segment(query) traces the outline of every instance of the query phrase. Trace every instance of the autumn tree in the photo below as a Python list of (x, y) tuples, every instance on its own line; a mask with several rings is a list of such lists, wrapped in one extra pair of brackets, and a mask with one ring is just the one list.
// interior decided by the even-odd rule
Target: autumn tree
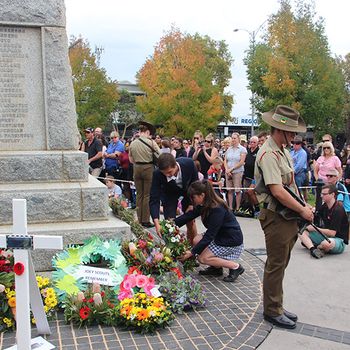
[(299, 110), (307, 123), (314, 126), (314, 133), (319, 134), (325, 132), (334, 132), (343, 128), (344, 120), (342, 112), (344, 97), (344, 80), (339, 66), (331, 55), (325, 33), (322, 19), (315, 19), (315, 14), (310, 5), (299, 1), (295, 13), (294, 13), (288, 0), (282, 0), (280, 10), (269, 18), (268, 29), (262, 42), (250, 46), (245, 62), (247, 67), (249, 86), (257, 97), (253, 102), (257, 110), (261, 113), (270, 110), (280, 103), (290, 105)]
[(69, 57), (72, 70), (72, 75), (76, 106), (78, 125), (80, 129), (88, 127), (106, 126), (106, 123), (110, 120), (109, 116), (113, 110), (118, 99), (117, 84), (108, 77), (105, 70), (97, 65), (97, 58), (96, 54), (92, 52), (88, 42), (81, 38), (72, 37), (70, 42), (69, 51)]
[(206, 36), (183, 34), (176, 28), (172, 28), (160, 41), (156, 46), (153, 55), (147, 59), (137, 76), (139, 86), (147, 95), (137, 98), (137, 106), (144, 115), (146, 119), (158, 125), (162, 125), (167, 134), (178, 134), (184, 137), (191, 137), (196, 129), (200, 129), (204, 132), (215, 130), (219, 122), (229, 118), (233, 101), (232, 96), (224, 92), (225, 87), (228, 86), (231, 77), (230, 68), (232, 59), (225, 43), (221, 41), (215, 41)]

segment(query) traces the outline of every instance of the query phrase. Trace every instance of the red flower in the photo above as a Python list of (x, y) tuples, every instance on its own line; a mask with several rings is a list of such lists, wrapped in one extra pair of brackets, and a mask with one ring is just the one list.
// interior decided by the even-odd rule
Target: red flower
[(175, 267), (171, 269), (172, 271), (176, 273), (179, 279), (182, 279), (183, 277), (181, 271), (180, 272), (179, 268), (175, 268)]
[(81, 318), (82, 319), (84, 320), (88, 318), (91, 310), (89, 307), (85, 306), (86, 307), (81, 308), (79, 312), (79, 314)]
[(103, 297), (105, 296), (105, 292), (103, 291), (100, 293), (102, 298)]
[(136, 272), (136, 274), (141, 274), (141, 271), (136, 267), (138, 266), (133, 266), (128, 269), (128, 274), (134, 274), (132, 273)]
[(147, 242), (144, 240), (141, 239), (138, 241), (138, 245), (140, 249), (145, 249), (147, 246)]
[(20, 262), (16, 262), (14, 266), (14, 270), (15, 274), (19, 276), (23, 274), (25, 269), (24, 264)]
[(150, 240), (153, 241), (154, 239), (153, 235), (148, 232), (147, 235)]
[(108, 299), (107, 303), (110, 308), (114, 308), (114, 304), (112, 304)]
[(88, 299), (89, 304), (90, 303), (94, 303), (94, 302), (93, 298), (89, 298), (91, 299)]

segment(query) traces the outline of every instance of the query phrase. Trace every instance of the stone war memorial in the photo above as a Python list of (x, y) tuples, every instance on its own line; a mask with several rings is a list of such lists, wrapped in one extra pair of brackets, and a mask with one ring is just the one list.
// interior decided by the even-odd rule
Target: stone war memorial
[[(100, 235), (105, 238), (128, 236), (130, 232), (130, 227), (110, 214), (107, 197), (107, 189), (103, 184), (88, 174), (87, 154), (77, 150), (78, 146), (78, 132), (71, 72), (68, 57), (68, 44), (65, 26), (65, 9), (63, 0), (2, 0), (0, 16), (0, 234), (12, 234), (12, 198), (27, 199), (28, 223), (28, 234), (63, 236), (64, 244), (79, 243), (94, 234)], [(35, 270), (43, 271), (51, 269), (51, 259), (55, 251), (38, 251), (33, 254)]]

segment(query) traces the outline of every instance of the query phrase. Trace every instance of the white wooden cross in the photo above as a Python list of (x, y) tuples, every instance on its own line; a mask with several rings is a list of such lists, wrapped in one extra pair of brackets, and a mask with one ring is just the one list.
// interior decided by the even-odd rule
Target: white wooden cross
[(0, 247), (3, 248), (13, 249), (14, 253), (14, 263), (21, 262), (24, 267), (24, 272), (20, 275), (15, 275), (16, 307), (16, 338), (18, 350), (31, 350), (31, 330), (30, 305), (36, 321), (36, 326), (39, 334), (51, 334), (50, 328), (48, 323), (39, 289), (37, 283), (34, 269), (31, 257), (30, 250), (35, 249), (63, 249), (63, 241), (61, 236), (31, 236), (27, 234), (27, 211), (25, 199), (13, 199), (13, 235), (0, 235)]

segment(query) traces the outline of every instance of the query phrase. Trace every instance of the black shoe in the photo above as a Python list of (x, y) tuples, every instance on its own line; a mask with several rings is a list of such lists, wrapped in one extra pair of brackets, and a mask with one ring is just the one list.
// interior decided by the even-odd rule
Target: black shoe
[(225, 282), (234, 282), (238, 277), (240, 275), (245, 271), (243, 267), (240, 264), (239, 267), (236, 269), (230, 269), (229, 271), (229, 275), (224, 277), (223, 280)]
[(154, 224), (150, 222), (148, 222), (140, 224), (144, 227), (149, 228), (153, 228), (154, 226)]
[(293, 329), (296, 327), (296, 323), (287, 317), (283, 314), (278, 316), (269, 316), (265, 314), (264, 315), (264, 319), (269, 322), (278, 327), (288, 329)]
[(324, 255), (323, 251), (317, 248), (310, 250), (310, 252), (311, 256), (317, 259), (319, 259), (323, 257)]
[(223, 275), (223, 268), (218, 268), (211, 266), (209, 266), (209, 267), (203, 270), (200, 270), (199, 273), (200, 275), (209, 276), (219, 276)]
[(283, 310), (283, 314), (288, 318), (294, 322), (296, 322), (298, 320), (298, 316), (295, 314), (288, 311), (284, 309)]

